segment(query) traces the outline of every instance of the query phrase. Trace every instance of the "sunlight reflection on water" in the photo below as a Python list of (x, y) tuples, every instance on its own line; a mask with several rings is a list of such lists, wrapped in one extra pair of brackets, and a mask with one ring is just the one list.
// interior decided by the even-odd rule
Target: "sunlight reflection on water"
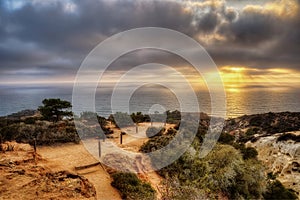
[[(300, 111), (300, 89), (280, 90), (280, 91), (264, 89), (246, 90), (247, 89), (236, 92), (230, 91), (227, 92), (227, 117), (234, 117), (246, 114), (252, 114), (269, 112), (296, 111)], [(27, 88), (15, 87), (9, 88), (0, 88), (0, 114), (1, 116), (26, 109), (36, 109), (41, 103), (44, 98), (59, 98), (71, 101), (72, 99), (72, 88), (68, 87), (63, 88), (53, 87), (31, 87)], [(140, 111), (146, 114), (153, 104), (159, 104), (165, 107), (166, 110), (171, 110), (180, 109), (176, 96), (170, 91), (164, 88), (142, 88), (136, 90), (130, 100), (129, 107), (130, 112), (135, 112)], [(96, 109), (99, 115), (107, 117), (110, 113), (111, 114), (110, 101), (112, 90), (110, 89), (97, 90), (96, 97)], [(202, 112), (210, 113), (210, 97), (208, 91), (198, 91), (197, 94), (199, 100), (200, 108)], [(121, 104), (117, 109), (121, 111), (126, 111), (125, 107)], [(85, 105), (81, 106), (83, 112), (85, 109)], [(119, 97), (118, 101), (122, 102), (122, 97)]]

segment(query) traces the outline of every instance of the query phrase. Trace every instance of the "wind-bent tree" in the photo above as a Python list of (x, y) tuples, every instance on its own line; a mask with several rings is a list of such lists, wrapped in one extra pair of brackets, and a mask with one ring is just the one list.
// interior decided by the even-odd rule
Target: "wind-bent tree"
[(44, 106), (40, 106), (38, 109), (42, 115), (44, 119), (56, 122), (60, 120), (65, 116), (72, 116), (72, 112), (69, 110), (72, 106), (70, 102), (59, 99), (45, 99), (42, 101), (43, 105)]

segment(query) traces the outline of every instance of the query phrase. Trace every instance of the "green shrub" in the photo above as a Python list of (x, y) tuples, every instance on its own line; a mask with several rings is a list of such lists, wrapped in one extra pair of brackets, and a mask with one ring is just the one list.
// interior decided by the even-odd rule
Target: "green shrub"
[(298, 198), (294, 191), (289, 189), (287, 189), (282, 185), (280, 181), (276, 180), (272, 181), (270, 181), (267, 187), (267, 191), (263, 194), (263, 197), (267, 200), (271, 200), (276, 199), (280, 200), (281, 199), (290, 199), (288, 200), (298, 199)]
[(219, 138), (218, 142), (224, 144), (231, 144), (233, 143), (235, 138), (234, 136), (224, 132), (222, 132)]
[(33, 117), (29, 117), (25, 119), (24, 122), (24, 123), (29, 124), (35, 124), (35, 122), (37, 119)]
[(206, 191), (206, 193), (210, 198), (214, 198), (213, 196), (217, 194), (222, 194), (226, 196), (230, 199), (236, 199), (242, 197), (242, 198), (255, 199), (261, 198), (264, 191), (265, 181), (263, 167), (257, 160), (251, 159), (244, 160), (241, 153), (230, 145), (218, 145), (204, 158), (199, 158), (197, 150), (193, 153), (187, 152), (183, 154), (180, 158), (170, 165), (159, 170), (158, 173), (165, 178), (170, 177), (171, 179), (178, 178), (178, 184), (175, 189), (185, 188), (187, 187), (192, 190), (201, 191)]
[(136, 112), (138, 113), (133, 113), (130, 115), (134, 123), (150, 122), (151, 121), (150, 116), (145, 114), (145, 115), (141, 113), (143, 112)]
[(253, 128), (249, 128), (246, 132), (245, 134), (248, 136), (252, 136), (258, 132), (259, 130), (259, 128), (255, 128), (257, 127)]
[(295, 135), (291, 133), (285, 133), (281, 135), (277, 138), (277, 142), (282, 141), (292, 140), (296, 142), (300, 142), (300, 135)]
[(191, 200), (196, 200), (207, 199), (207, 195), (206, 197), (205, 192), (203, 189), (199, 189), (194, 187), (190, 187), (189, 185), (181, 185), (178, 179), (176, 178), (172, 178), (166, 177), (162, 182), (162, 184), (165, 186), (161, 189), (164, 189), (161, 191), (162, 197), (162, 199), (169, 200), (180, 200), (184, 199)]
[(155, 151), (162, 148), (167, 145), (168, 145), (171, 139), (173, 139), (174, 136), (172, 135), (165, 135), (161, 137), (160, 136), (156, 136), (151, 138), (145, 143), (140, 147), (140, 151), (144, 153), (147, 153)]
[(252, 147), (249, 147), (245, 148), (242, 150), (241, 151), (243, 155), (243, 159), (245, 160), (255, 158), (257, 158), (258, 153), (256, 149)]
[[(46, 145), (56, 143), (61, 143), (72, 142), (79, 143), (80, 139), (77, 133), (74, 123), (67, 121), (61, 121), (57, 123), (51, 123), (47, 121), (37, 121), (33, 124), (17, 123), (10, 124), (4, 127), (0, 128), (0, 134), (3, 142), (8, 141), (16, 140), (17, 142), (26, 143), (31, 143), (35, 137), (37, 140), (37, 144), (42, 145)], [(86, 128), (88, 133), (92, 133), (91, 129), (83, 125), (82, 129)]]
[(116, 112), (116, 113), (109, 116), (108, 120), (112, 122), (116, 127), (121, 128), (127, 127), (129, 126), (133, 126), (134, 124), (132, 120), (130, 115), (127, 113), (120, 112)]
[(50, 120), (54, 122), (58, 122), (58, 121), (63, 119), (63, 117), (71, 117), (73, 114), (70, 110), (72, 106), (70, 102), (63, 100), (59, 99), (55, 99), (49, 98), (51, 99), (45, 99), (42, 101), (43, 105), (38, 108), (39, 111), (45, 120)]
[(257, 150), (255, 148), (251, 147), (245, 147), (245, 144), (243, 143), (233, 143), (232, 146), (233, 146), (237, 149), (242, 153), (243, 157), (244, 160), (251, 159), (256, 159), (258, 154)]
[(16, 139), (16, 138), (19, 133), (19, 129), (20, 125), (19, 123), (14, 123), (16, 124), (11, 124), (3, 127), (1, 128), (0, 129), (0, 134), (3, 141), (3, 142), (7, 141), (11, 141)]
[(271, 172), (270, 172), (268, 173), (267, 174), (267, 178), (270, 180), (275, 180), (277, 176), (276, 172), (275, 174)]
[(166, 118), (167, 123), (176, 124), (180, 122), (181, 118), (181, 112), (177, 110), (173, 111), (169, 111), (169, 110), (165, 113), (167, 116), (167, 120)]
[(156, 196), (155, 191), (151, 186), (150, 184), (142, 182), (134, 173), (127, 173), (119, 172), (112, 175), (113, 181), (111, 185), (120, 191), (122, 199), (131, 200), (143, 199), (144, 200), (151, 200), (156, 199)]
[(155, 136), (160, 136), (165, 132), (165, 128), (163, 127), (157, 127), (151, 126), (153, 127), (149, 127), (146, 131), (146, 136), (149, 138), (151, 138)]
[(170, 135), (175, 136), (177, 132), (177, 130), (173, 128), (169, 128), (166, 133), (166, 135)]
[(261, 126), (263, 124), (264, 120), (264, 119), (261, 115), (258, 115), (254, 116), (254, 117), (250, 119), (249, 124), (251, 126)]

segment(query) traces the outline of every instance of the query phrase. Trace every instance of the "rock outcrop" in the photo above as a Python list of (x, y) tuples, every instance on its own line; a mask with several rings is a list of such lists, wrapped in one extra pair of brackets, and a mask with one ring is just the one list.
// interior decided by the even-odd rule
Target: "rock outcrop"
[(300, 143), (298, 139), (294, 139), (300, 137), (300, 131), (296, 132), (286, 133), (280, 133), (269, 136), (262, 137), (258, 137), (255, 142), (247, 142), (246, 146), (254, 147), (258, 152), (258, 159), (262, 161), (265, 165), (268, 171), (274, 173), (272, 174), (277, 174), (277, 179), (280, 180), (285, 187), (290, 188), (296, 191), (299, 196), (300, 192)]
[[(39, 199), (44, 199), (48, 200), (53, 199), (95, 199), (96, 195), (96, 189), (88, 179), (79, 175), (65, 170), (61, 171), (53, 171), (51, 168), (51, 163), (49, 163), (37, 154), (35, 160), (33, 156), (33, 148), (26, 144), (21, 144), (14, 142), (7, 142), (2, 144), (4, 147), (9, 146), (13, 147), (0, 152), (0, 199), (20, 199), (24, 200)], [(35, 162), (38, 161), (38, 164)]]

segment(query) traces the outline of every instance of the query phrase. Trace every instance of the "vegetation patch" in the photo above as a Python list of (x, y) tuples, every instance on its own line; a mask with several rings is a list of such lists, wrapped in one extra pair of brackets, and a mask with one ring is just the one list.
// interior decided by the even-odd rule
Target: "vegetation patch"
[(292, 140), (296, 142), (300, 142), (300, 135), (295, 135), (291, 133), (285, 133), (283, 134), (277, 138), (277, 142), (283, 141)]
[(156, 195), (155, 191), (151, 186), (150, 184), (142, 182), (134, 173), (128, 173), (119, 172), (112, 174), (113, 181), (111, 185), (120, 191), (122, 199), (131, 200), (143, 199), (144, 200), (151, 200), (156, 199)]
[(281, 199), (285, 199), (294, 200), (298, 199), (298, 198), (294, 191), (290, 189), (286, 189), (282, 184), (281, 182), (276, 179), (274, 180), (269, 181), (267, 188), (267, 190), (263, 195), (264, 199), (268, 200)]
[(149, 138), (151, 138), (155, 136), (160, 136), (165, 132), (165, 128), (163, 127), (157, 127), (151, 126), (153, 127), (149, 127), (146, 131), (146, 136)]

